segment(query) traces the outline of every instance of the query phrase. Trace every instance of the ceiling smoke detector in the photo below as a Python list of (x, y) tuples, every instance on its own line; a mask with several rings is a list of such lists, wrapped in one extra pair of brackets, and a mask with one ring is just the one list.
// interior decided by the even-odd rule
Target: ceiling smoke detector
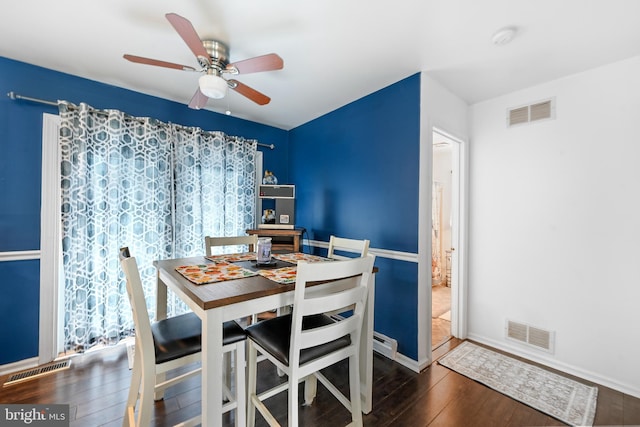
[(491, 39), (493, 44), (497, 46), (501, 46), (509, 43), (514, 37), (516, 33), (517, 29), (511, 26), (509, 27), (505, 27), (498, 30), (494, 33)]

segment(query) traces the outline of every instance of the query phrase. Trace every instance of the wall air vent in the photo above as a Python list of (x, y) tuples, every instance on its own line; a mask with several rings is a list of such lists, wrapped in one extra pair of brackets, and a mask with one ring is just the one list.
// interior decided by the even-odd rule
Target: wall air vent
[(527, 105), (507, 109), (507, 126), (509, 127), (543, 120), (554, 119), (555, 117), (555, 98), (548, 99)]
[(554, 349), (555, 334), (554, 332), (531, 326), (523, 323), (507, 320), (506, 323), (505, 333), (507, 338), (548, 352), (553, 353)]

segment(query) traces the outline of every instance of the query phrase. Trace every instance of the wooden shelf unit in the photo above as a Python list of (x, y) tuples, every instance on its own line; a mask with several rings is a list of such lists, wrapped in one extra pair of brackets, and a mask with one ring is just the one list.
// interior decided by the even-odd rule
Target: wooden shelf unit
[(259, 237), (272, 237), (272, 252), (300, 252), (301, 238), (305, 228), (283, 229), (271, 229), (261, 228), (259, 229), (250, 229), (246, 230), (247, 234), (252, 235), (256, 235)]

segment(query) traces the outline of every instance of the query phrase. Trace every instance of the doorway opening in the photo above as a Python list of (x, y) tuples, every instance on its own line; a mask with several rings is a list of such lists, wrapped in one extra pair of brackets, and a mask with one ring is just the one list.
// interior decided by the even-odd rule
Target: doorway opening
[(447, 342), (453, 337), (451, 324), (452, 320), (452, 252), (456, 249), (453, 241), (455, 234), (454, 229), (456, 221), (454, 221), (454, 186), (457, 180), (453, 174), (458, 172), (453, 163), (456, 156), (457, 142), (443, 134), (433, 130), (432, 197), (432, 225), (431, 236), (432, 246), (431, 267), (432, 335), (432, 350)]

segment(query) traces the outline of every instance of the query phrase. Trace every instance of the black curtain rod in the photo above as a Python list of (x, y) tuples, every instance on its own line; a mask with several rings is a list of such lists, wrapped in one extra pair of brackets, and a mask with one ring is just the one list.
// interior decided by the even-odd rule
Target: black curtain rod
[[(8, 97), (13, 100), (23, 100), (42, 104), (57, 107), (58, 103), (56, 102), (48, 101), (36, 98), (20, 95), (12, 91), (6, 93)], [(269, 148), (272, 150), (275, 148), (274, 144), (266, 144), (257, 142), (257, 146)]]

